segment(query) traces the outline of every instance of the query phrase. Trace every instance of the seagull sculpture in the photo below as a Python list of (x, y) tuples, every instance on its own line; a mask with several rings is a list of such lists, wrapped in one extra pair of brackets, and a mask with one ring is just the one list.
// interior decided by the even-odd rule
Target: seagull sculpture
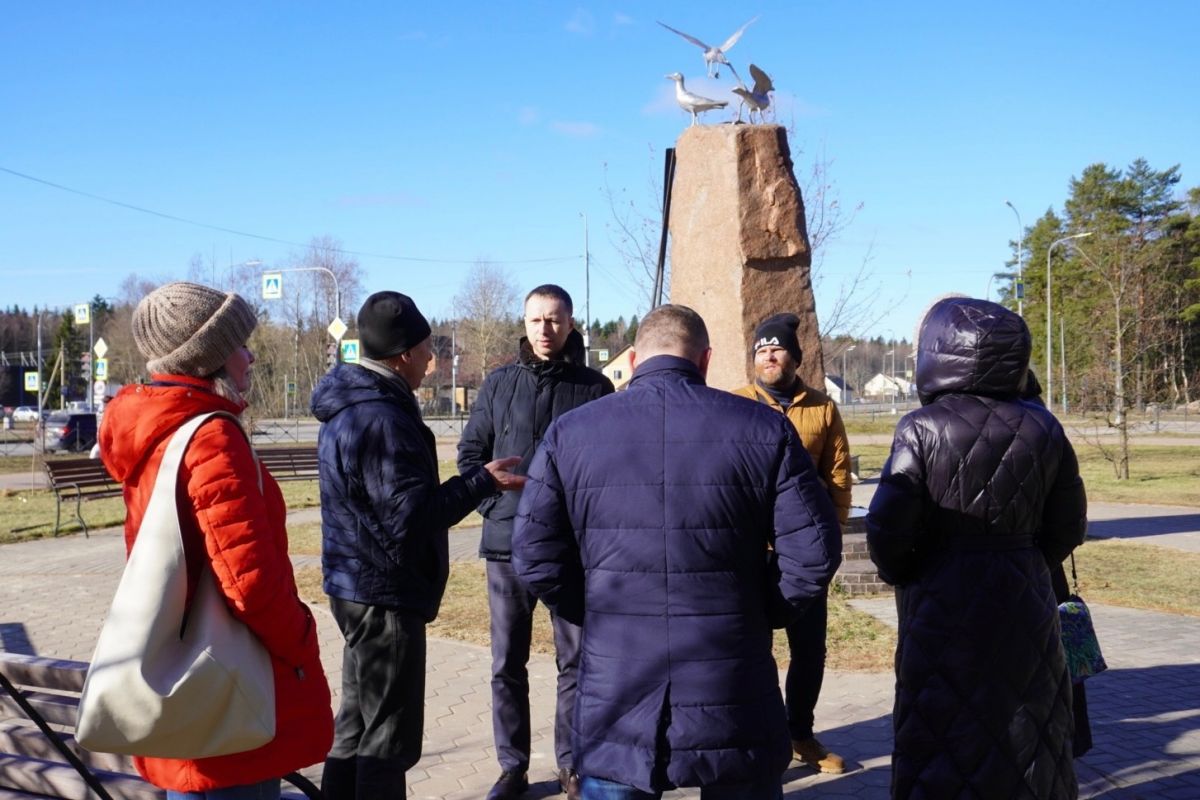
[(683, 77), (680, 73), (677, 72), (664, 76), (676, 82), (675, 94), (678, 104), (685, 110), (690, 112), (692, 117), (692, 125), (697, 124), (697, 114), (705, 111), (723, 108), (728, 105), (728, 101), (720, 101), (706, 98), (688, 91), (685, 87)]
[(753, 124), (755, 111), (758, 111), (760, 125), (764, 120), (763, 113), (769, 106), (771, 102), (769, 92), (774, 91), (774, 86), (769, 76), (762, 70), (754, 64), (750, 64), (749, 69), (754, 81), (754, 89), (748, 89), (739, 81), (739, 87), (731, 90), (741, 98), (738, 109), (737, 121), (739, 121), (743, 105), (747, 108), (749, 121)]
[(671, 27), (660, 21), (658, 24), (704, 50), (703, 56), (705, 61), (709, 77), (719, 77), (719, 65), (723, 64), (729, 67), (731, 72), (737, 77), (737, 72), (726, 58), (726, 54), (738, 41), (746, 29), (759, 18), (756, 16), (746, 23), (733, 34), (719, 47), (713, 47), (690, 35)]

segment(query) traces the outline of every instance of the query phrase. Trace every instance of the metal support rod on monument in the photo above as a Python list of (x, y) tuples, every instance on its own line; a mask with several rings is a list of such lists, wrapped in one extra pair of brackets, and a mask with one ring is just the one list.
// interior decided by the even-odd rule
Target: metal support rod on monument
[(651, 301), (652, 308), (656, 308), (661, 304), (665, 281), (665, 265), (669, 227), (672, 190), (676, 164), (676, 155), (675, 148), (667, 148), (665, 152), (664, 171), (664, 185), (662, 225), (659, 253), (653, 291)]

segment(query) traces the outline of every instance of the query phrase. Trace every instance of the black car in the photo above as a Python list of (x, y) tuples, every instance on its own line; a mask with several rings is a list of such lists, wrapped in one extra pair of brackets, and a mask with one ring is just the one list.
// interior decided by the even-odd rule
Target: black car
[(95, 413), (58, 411), (51, 414), (45, 421), (44, 438), (46, 450), (63, 450), (76, 452), (87, 451), (95, 444), (97, 437), (97, 418)]

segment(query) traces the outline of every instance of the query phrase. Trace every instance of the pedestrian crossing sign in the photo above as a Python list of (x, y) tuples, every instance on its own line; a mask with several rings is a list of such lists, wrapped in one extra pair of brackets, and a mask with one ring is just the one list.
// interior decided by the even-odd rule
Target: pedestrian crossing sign
[(262, 274), (262, 295), (264, 300), (275, 299), (281, 299), (282, 295), (282, 274), (278, 272), (272, 272)]
[(343, 363), (359, 363), (359, 339), (348, 339), (341, 341), (341, 359)]

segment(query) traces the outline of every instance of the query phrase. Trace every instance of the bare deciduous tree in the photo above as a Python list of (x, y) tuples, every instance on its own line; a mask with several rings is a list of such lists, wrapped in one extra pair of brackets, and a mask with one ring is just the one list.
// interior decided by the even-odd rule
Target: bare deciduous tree
[[(610, 241), (645, 300), (645, 308), (649, 307), (657, 270), (662, 218), (662, 182), (655, 172), (656, 150), (651, 148), (651, 168), (647, 178), (647, 192), (651, 203), (641, 204), (624, 189), (613, 189), (606, 176), (602, 192), (609, 206), (610, 217), (607, 225)], [(802, 181), (798, 181), (805, 210), (807, 233), (812, 256), (811, 276), (814, 290), (829, 278), (824, 267), (828, 247), (847, 229), (863, 206), (862, 202), (850, 207), (843, 206), (832, 172), (833, 161), (822, 148), (812, 159)], [(880, 286), (873, 273), (873, 245), (867, 251), (856, 270), (840, 280), (832, 300), (820, 313), (823, 338), (842, 336), (861, 338), (885, 313), (879, 309)], [(663, 292), (669, 296), (670, 266), (668, 258)], [(903, 298), (891, 298), (891, 306)], [(789, 127), (789, 134), (794, 135), (794, 127)]]
[(518, 292), (509, 275), (496, 265), (481, 259), (475, 263), (454, 300), (456, 315), (460, 320), (459, 333), (463, 359), (479, 374), (480, 380), (509, 353), (513, 351), (513, 337), (517, 327), (517, 314)]

